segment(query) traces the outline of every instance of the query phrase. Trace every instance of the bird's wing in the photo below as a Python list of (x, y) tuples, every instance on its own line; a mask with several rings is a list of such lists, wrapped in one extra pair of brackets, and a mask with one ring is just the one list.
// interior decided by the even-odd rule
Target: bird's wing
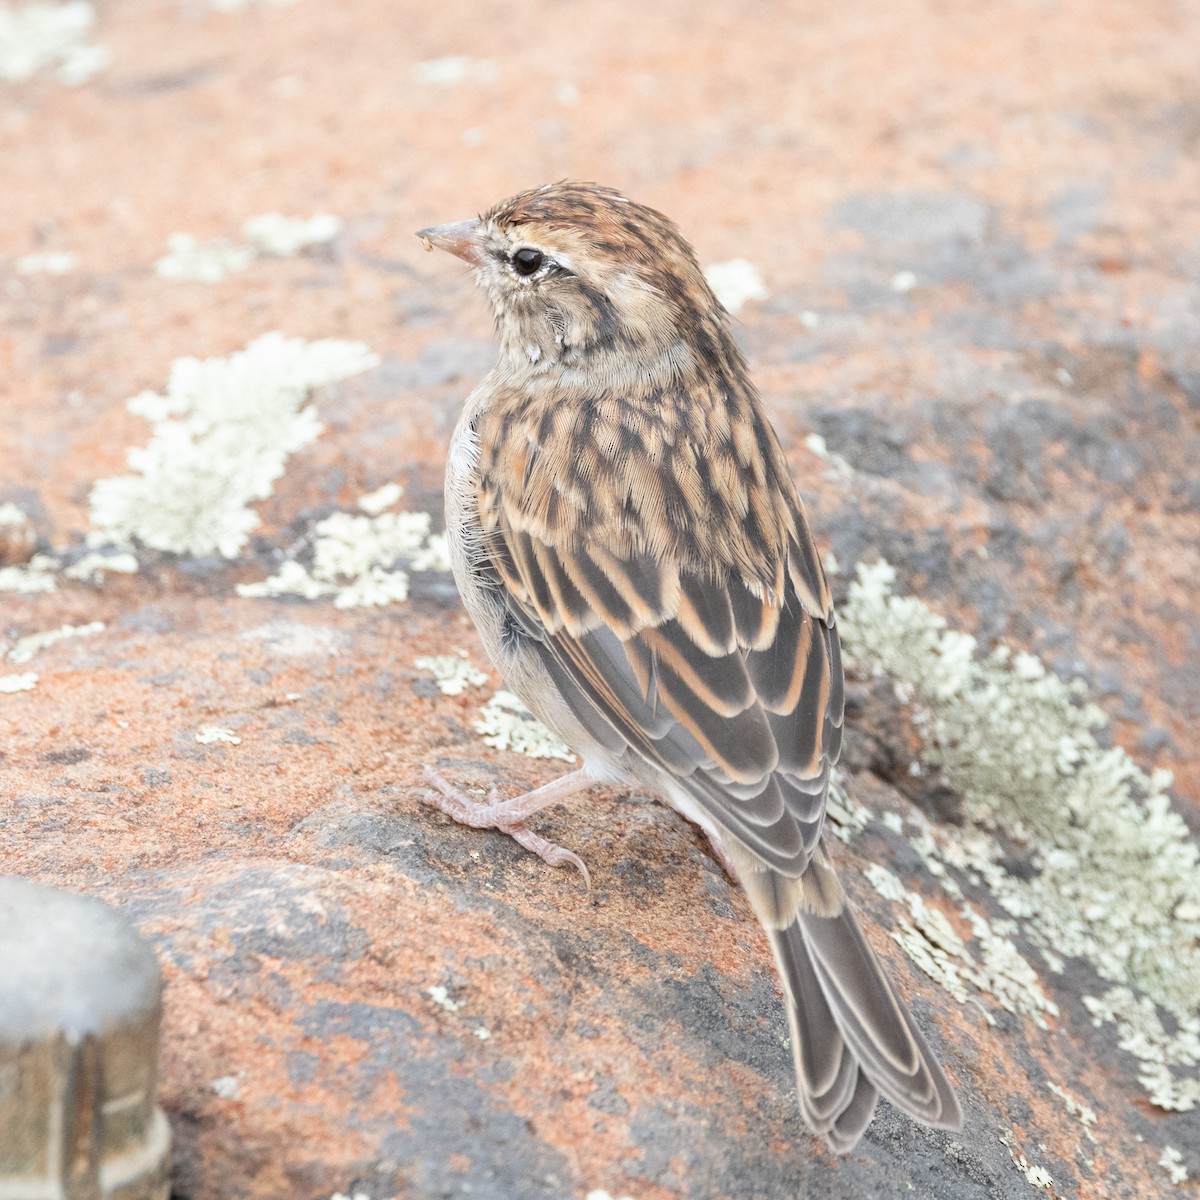
[(801, 513), (796, 534), (773, 562), (768, 583), (744, 580), (730, 567), (679, 569), (667, 558), (647, 552), (618, 553), (594, 540), (574, 539), (567, 545), (546, 528), (530, 530), (519, 505), (492, 505), (482, 541), (486, 558), (499, 577), (514, 627), (532, 643), (576, 717), (603, 744), (614, 745), (614, 736), (685, 789), (721, 831), (786, 880), (796, 880), (806, 869), (821, 834), (830, 769), (839, 751), (843, 710), (843, 685), (838, 639), (830, 608), (817, 554)]
[[(674, 412), (660, 400), (642, 422), (626, 406), (605, 426), (604, 411), (552, 404), (539, 415), (529, 401), (499, 412), (480, 440), (480, 564), (507, 610), (509, 630), (540, 658), (577, 720), (613, 755), (638, 754), (686, 793), (715, 827), (769, 936), (786, 988), (802, 1110), (815, 1129), (843, 1152), (860, 1138), (880, 1093), (927, 1123), (956, 1129), (962, 1117), (944, 1074), (864, 938), (820, 842), (830, 771), (841, 745), (844, 679), (831, 602), (815, 547), (777, 443), (749, 393), (733, 394), (728, 411), (696, 404)], [(679, 414), (702, 426), (692, 437)]]

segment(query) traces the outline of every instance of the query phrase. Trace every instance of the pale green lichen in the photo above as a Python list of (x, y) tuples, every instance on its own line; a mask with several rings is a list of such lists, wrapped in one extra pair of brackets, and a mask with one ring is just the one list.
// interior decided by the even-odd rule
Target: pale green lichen
[(518, 697), (510, 692), (502, 690), (497, 692), (482, 709), (480, 719), (474, 722), (474, 729), (482, 734), (485, 744), (499, 750), (510, 750), (536, 758), (546, 758), (574, 761), (574, 755), (568, 747), (530, 713)]
[[(863, 872), (880, 894), (909, 908), (909, 918), (899, 917), (891, 936), (924, 972), (940, 984), (961, 1003), (975, 998), (968, 984), (993, 996), (1004, 1010), (1028, 1015), (1042, 1028), (1047, 1028), (1046, 1015), (1055, 1016), (1059, 1010), (1043, 991), (1036, 973), (1002, 931), (997, 930), (967, 901), (957, 905), (958, 916), (970, 928), (977, 953), (972, 951), (942, 910), (927, 904), (919, 894), (906, 888), (896, 876), (879, 864), (870, 864)], [(990, 1024), (995, 1020), (984, 1011)]]
[(111, 55), (107, 48), (87, 41), (95, 20), (95, 9), (87, 0), (70, 0), (65, 4), (31, 3), (0, 6), (0, 81), (22, 82), (41, 72), (54, 71), (60, 80), (72, 85), (84, 83), (111, 61)]
[[(990, 891), (1056, 970), (1063, 956), (1085, 957), (1115, 989), (1089, 1004), (1097, 1019), (1117, 1022), (1123, 1046), (1142, 1060), (1142, 1078), (1156, 1104), (1169, 1109), (1191, 1109), (1200, 1098), (1200, 907), (1200, 853), (1165, 792), (1170, 776), (1142, 771), (1122, 749), (1101, 747), (1095, 735), (1107, 722), (1102, 710), (1083, 701), (1084, 685), (1059, 681), (1036, 657), (1002, 648), (978, 658), (974, 639), (946, 628), (944, 620), (913, 598), (893, 595), (893, 568), (884, 563), (861, 567), (839, 621), (850, 656), (891, 676), (911, 699), (929, 760), (963, 799), (965, 829), (924, 840), (925, 861), (945, 863)], [(1030, 878), (1012, 876), (1004, 868), (997, 832), (1030, 848), (1037, 869)], [(1155, 1011), (1156, 1004), (1171, 1014), (1178, 1032), (1168, 1035)]]
[(268, 497), (289, 455), (314, 440), (323, 429), (307, 396), (313, 388), (338, 381), (375, 366), (379, 358), (359, 343), (330, 340), (307, 342), (270, 332), (229, 357), (175, 360), (165, 394), (143, 393), (129, 400), (128, 409), (154, 423), (150, 445), (128, 452), (133, 474), (99, 481), (91, 493), (92, 544), (125, 546), (135, 541), (161, 551), (236, 557), (260, 520), (249, 504)]
[(449, 570), (444, 535), (430, 533), (431, 518), (427, 512), (379, 512), (381, 505), (396, 503), (403, 494), (398, 485), (388, 485), (359, 502), (377, 515), (370, 516), (338, 511), (314, 526), (311, 570), (295, 559), (286, 560), (275, 575), (262, 582), (238, 585), (238, 594), (250, 597), (299, 596), (308, 600), (331, 595), (337, 608), (380, 606), (406, 601), (409, 593), (409, 571)]
[[(1093, 1015), (1094, 1024), (1113, 1023), (1117, 1026), (1119, 1046), (1136, 1057), (1140, 1061), (1139, 1079), (1156, 1105), (1170, 1111), (1191, 1111), (1200, 1101), (1200, 1018), (1191, 1013), (1183, 1016), (1169, 1009), (1177, 1022), (1174, 1033), (1167, 1031), (1152, 1000), (1144, 995), (1137, 995), (1128, 986), (1109, 989), (1102, 997), (1083, 997), (1083, 1003)], [(1179, 1068), (1188, 1072), (1180, 1076)]]
[(747, 260), (740, 258), (714, 264), (705, 269), (705, 276), (715, 295), (728, 312), (732, 314), (738, 313), (748, 301), (765, 299), (768, 293), (758, 269)]
[(479, 687), (487, 684), (488, 676), (469, 663), (465, 651), (458, 650), (448, 655), (418, 657), (413, 663), (417, 668), (428, 671), (433, 677), (440, 692), (447, 695), (458, 695), (463, 693), (467, 687)]

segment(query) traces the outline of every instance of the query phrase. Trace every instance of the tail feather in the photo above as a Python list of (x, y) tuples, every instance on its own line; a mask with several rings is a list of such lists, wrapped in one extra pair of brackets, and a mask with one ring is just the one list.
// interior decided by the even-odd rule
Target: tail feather
[(840, 1154), (852, 1149), (871, 1120), (878, 1094), (923, 1123), (937, 1128), (958, 1129), (963, 1115), (945, 1073), (893, 988), (847, 902), (836, 916), (818, 916), (801, 911), (786, 929), (768, 931), (785, 986), (801, 1106), (804, 1117)]

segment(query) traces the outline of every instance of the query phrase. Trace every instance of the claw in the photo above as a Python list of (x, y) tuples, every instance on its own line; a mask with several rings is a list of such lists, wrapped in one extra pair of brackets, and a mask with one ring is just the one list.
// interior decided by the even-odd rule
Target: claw
[(591, 890), (590, 872), (580, 857), (525, 827), (525, 820), (546, 806), (560, 801), (577, 791), (590, 785), (591, 780), (580, 770), (526, 794), (502, 801), (494, 784), (485, 803), (478, 801), (450, 783), (430, 766), (423, 768), (424, 777), (435, 787), (437, 794), (426, 796), (427, 800), (455, 821), (476, 828), (490, 828), (505, 833), (552, 866), (572, 865), (582, 874), (587, 891)]

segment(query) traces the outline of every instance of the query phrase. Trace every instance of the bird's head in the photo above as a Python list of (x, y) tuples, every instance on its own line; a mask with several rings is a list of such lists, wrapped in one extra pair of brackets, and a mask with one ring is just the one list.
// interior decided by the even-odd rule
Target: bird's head
[(552, 369), (585, 374), (603, 373), (607, 383), (616, 385), (627, 370), (641, 375), (684, 375), (715, 353), (738, 355), (727, 330), (727, 317), (708, 284), (690, 246), (667, 217), (608, 188), (589, 183), (559, 182), (521, 193), (492, 207), (478, 218), (424, 229), (417, 234), (428, 248), (439, 247), (470, 263), (491, 304), (504, 356), (511, 370), (536, 371)]

